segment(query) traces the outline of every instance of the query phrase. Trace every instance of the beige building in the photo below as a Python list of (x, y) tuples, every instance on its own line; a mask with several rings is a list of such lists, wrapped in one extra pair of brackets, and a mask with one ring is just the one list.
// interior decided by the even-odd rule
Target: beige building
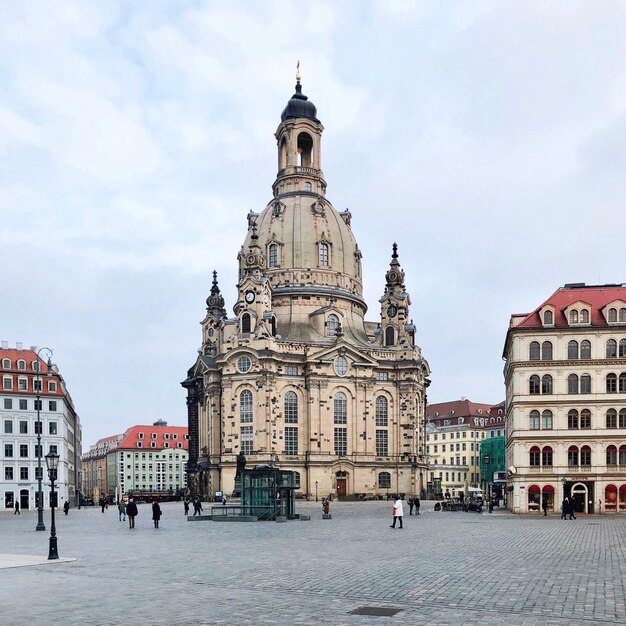
[(238, 255), (239, 280), (233, 317), (228, 317), (215, 275), (202, 328), (202, 350), (183, 385), (188, 391), (189, 448), (189, 488), (207, 496), (218, 490), (231, 494), (235, 488), (236, 456), (243, 451), (249, 466), (270, 463), (299, 473), (300, 495), (325, 495), (384, 494), (389, 490), (416, 493), (425, 486), (424, 407), (429, 368), (415, 342), (415, 327), (409, 313), (410, 301), (395, 244), (375, 319), (365, 322), (367, 306), (363, 299), (361, 253), (351, 229), (351, 213), (337, 211), (326, 197), (326, 183), (322, 169), (321, 142), (323, 128), (314, 105), (305, 97), (299, 82), (283, 113), (277, 130), (278, 170), (270, 203), (259, 213), (248, 213), (246, 238)]
[(545, 498), (550, 509), (557, 511), (564, 496), (573, 498), (577, 512), (626, 512), (626, 285), (587, 286), (583, 283), (564, 285), (531, 313), (512, 315), (504, 349), (507, 414), (507, 459), (509, 478), (508, 508), (517, 513), (539, 512)]

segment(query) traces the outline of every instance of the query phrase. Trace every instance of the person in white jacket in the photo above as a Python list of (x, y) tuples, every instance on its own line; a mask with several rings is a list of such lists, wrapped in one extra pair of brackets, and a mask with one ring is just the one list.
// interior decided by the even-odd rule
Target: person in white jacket
[(393, 516), (393, 524), (389, 527), (394, 528), (396, 527), (396, 521), (399, 520), (399, 528), (402, 529), (403, 527), (403, 503), (399, 495), (394, 503), (392, 510)]

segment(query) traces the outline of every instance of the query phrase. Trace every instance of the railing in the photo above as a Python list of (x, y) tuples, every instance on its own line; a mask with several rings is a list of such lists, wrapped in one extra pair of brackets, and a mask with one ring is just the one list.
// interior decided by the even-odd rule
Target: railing
[(217, 506), (211, 507), (211, 516), (216, 517), (220, 516), (227, 517), (253, 516), (260, 520), (266, 520), (273, 521), (277, 518), (285, 515), (284, 505), (282, 503), (276, 507), (269, 505), (237, 505)]

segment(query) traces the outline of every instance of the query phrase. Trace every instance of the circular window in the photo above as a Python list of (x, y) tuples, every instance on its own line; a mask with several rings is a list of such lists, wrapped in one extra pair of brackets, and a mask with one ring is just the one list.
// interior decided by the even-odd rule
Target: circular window
[(239, 372), (243, 373), (247, 373), (251, 369), (252, 365), (252, 359), (248, 356), (244, 355), (239, 357), (237, 363), (237, 368)]
[(334, 366), (336, 374), (340, 376), (344, 376), (348, 370), (348, 360), (342, 356), (338, 356), (335, 360)]

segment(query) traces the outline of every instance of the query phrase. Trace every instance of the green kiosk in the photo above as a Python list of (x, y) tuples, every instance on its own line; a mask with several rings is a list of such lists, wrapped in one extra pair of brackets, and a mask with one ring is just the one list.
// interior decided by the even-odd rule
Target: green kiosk
[(260, 520), (269, 520), (273, 521), (278, 518), (295, 519), (299, 517), (295, 513), (295, 491), (298, 487), (296, 472), (288, 470), (281, 470), (270, 465), (253, 467), (253, 469), (241, 469), (241, 516), (253, 516)]

